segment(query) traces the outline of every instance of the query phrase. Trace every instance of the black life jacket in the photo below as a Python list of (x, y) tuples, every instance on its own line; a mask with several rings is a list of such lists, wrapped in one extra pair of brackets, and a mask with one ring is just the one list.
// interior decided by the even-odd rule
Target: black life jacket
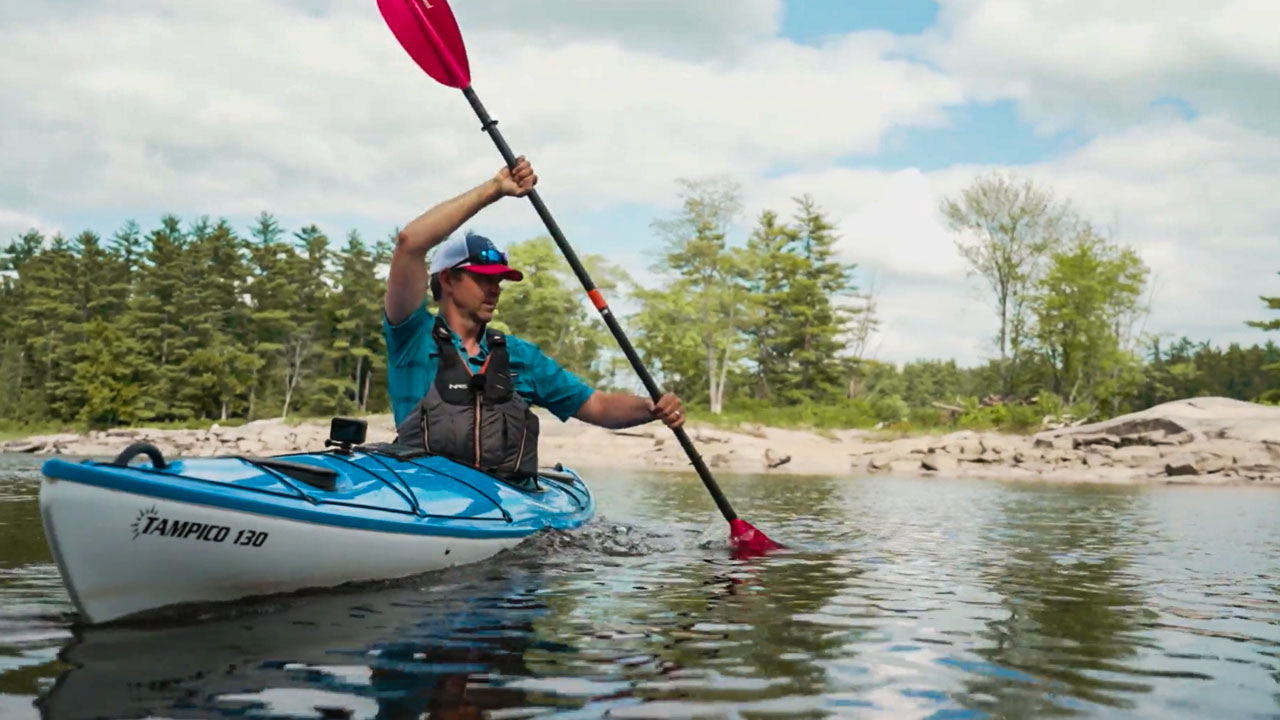
[(514, 390), (505, 335), (499, 331), (485, 328), (489, 356), (479, 372), (473, 374), (465, 359), (452, 343), (450, 330), (438, 315), (431, 332), (438, 348), (439, 361), (435, 380), (423, 398), (397, 428), (396, 444), (422, 447), (430, 454), (443, 456), (503, 479), (522, 480), (536, 476), (539, 421), (523, 398)]

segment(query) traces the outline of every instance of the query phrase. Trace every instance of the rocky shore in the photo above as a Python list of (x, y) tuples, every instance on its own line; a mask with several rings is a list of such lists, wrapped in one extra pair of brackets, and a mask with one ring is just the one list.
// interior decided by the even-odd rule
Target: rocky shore
[[(718, 472), (844, 475), (884, 474), (1130, 484), (1135, 483), (1280, 484), (1280, 408), (1221, 398), (1206, 397), (1181, 400), (1097, 423), (1048, 430), (1029, 436), (965, 430), (942, 435), (891, 438), (877, 432), (861, 430), (815, 432), (744, 426), (733, 431), (694, 426), (689, 432), (709, 466)], [(204, 430), (115, 429), (91, 433), (36, 436), (0, 444), (0, 451), (101, 457), (114, 455), (131, 442), (143, 439), (156, 445), (168, 457), (234, 454), (261, 455), (323, 450), (328, 423), (289, 424), (279, 420), (261, 420), (235, 427), (214, 427)], [(575, 468), (688, 471), (689, 463), (669, 430), (653, 425), (613, 432), (574, 421), (563, 423), (543, 415), (540, 460), (544, 466), (560, 462)], [(393, 440), (392, 419), (386, 415), (369, 417), (369, 443)]]

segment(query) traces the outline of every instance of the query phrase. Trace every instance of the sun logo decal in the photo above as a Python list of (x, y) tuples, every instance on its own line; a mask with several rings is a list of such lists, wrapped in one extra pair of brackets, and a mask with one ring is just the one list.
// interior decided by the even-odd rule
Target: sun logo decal
[(132, 539), (135, 540), (140, 536), (145, 519), (158, 517), (158, 512), (155, 505), (145, 510), (140, 510), (137, 516), (131, 525), (132, 533)]

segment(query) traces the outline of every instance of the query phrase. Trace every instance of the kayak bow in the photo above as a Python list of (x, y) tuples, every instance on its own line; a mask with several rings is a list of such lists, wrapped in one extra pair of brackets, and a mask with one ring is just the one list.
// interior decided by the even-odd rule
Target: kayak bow
[[(46, 537), (72, 601), (87, 622), (102, 623), (170, 605), (221, 601), (364, 581), (403, 577), (486, 559), (544, 529), (570, 530), (585, 524), (594, 514), (594, 499), (578, 474), (558, 467), (524, 483), (509, 483), (447, 459), (391, 446), (369, 446), (259, 458), (236, 456), (178, 459), (167, 463), (154, 447), (138, 443), (112, 462), (47, 460), (39, 504)], [(152, 462), (129, 465), (135, 455), (146, 453)]]

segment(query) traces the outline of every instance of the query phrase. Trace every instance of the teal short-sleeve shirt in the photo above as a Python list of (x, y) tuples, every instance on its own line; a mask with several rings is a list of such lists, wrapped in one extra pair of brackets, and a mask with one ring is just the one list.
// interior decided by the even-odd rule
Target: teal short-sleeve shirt
[[(400, 424), (422, 398), (434, 381), (438, 364), (438, 346), (431, 336), (434, 318), (424, 305), (400, 323), (392, 326), (384, 313), (383, 322), (388, 358), (388, 388), (396, 425)], [(563, 421), (573, 416), (594, 391), (591, 387), (541, 352), (537, 345), (507, 334), (507, 345), (514, 389), (526, 402), (543, 407)], [(467, 360), (473, 371), (478, 371), (488, 356), (487, 342), (482, 336), (479, 355), (468, 356), (458, 335), (451, 331), (454, 346)]]

